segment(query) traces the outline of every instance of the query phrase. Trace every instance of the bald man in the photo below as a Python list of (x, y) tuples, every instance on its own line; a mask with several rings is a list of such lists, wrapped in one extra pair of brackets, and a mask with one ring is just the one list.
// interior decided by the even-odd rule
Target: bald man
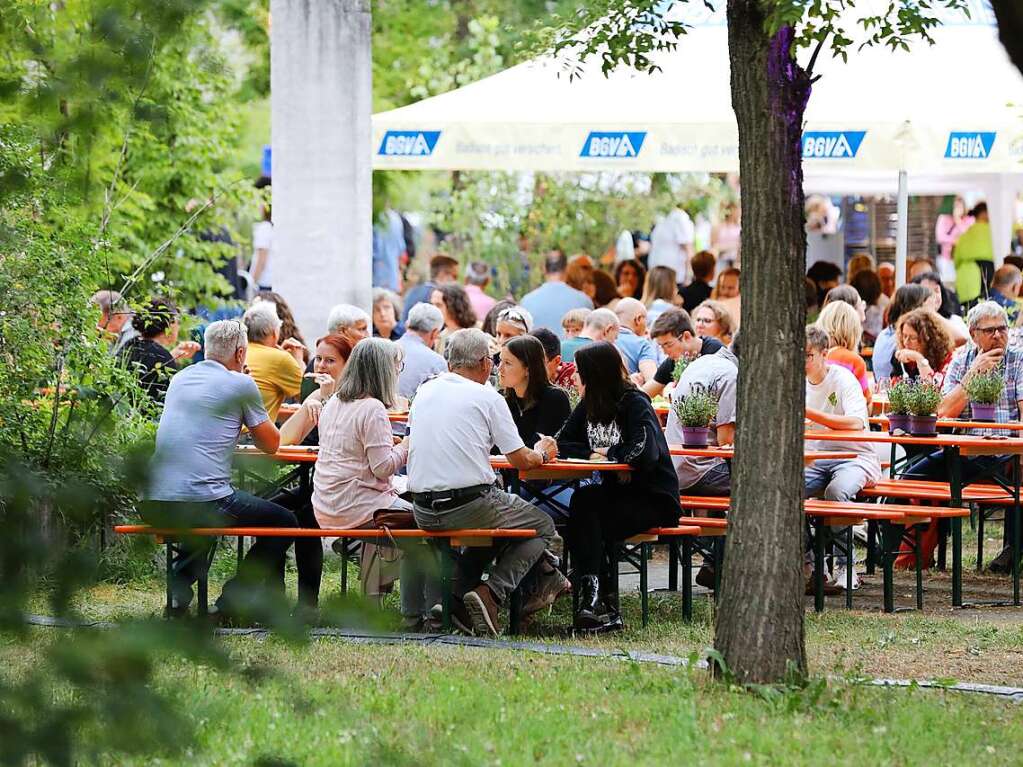
[(896, 290), (895, 267), (890, 263), (886, 262), (879, 265), (878, 272), (882, 287), (882, 293), (890, 299)]
[[(647, 336), (646, 319), (647, 310), (644, 304), (635, 298), (624, 298), (619, 301), (614, 310), (619, 322), (618, 336), (615, 343), (625, 361), (628, 372), (637, 384), (641, 385), (653, 379), (657, 369), (657, 355), (653, 344)], [(635, 377), (638, 372), (639, 378)]]

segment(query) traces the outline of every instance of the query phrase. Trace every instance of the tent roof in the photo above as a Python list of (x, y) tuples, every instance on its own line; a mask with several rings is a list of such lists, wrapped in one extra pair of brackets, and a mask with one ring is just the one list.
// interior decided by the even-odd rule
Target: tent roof
[[(737, 125), (731, 108), (726, 30), (721, 12), (699, 18), (675, 50), (654, 57), (661, 70), (650, 75), (621, 67), (605, 79), (595, 57), (583, 64), (583, 77), (570, 81), (562, 64), (547, 57), (528, 62), (450, 92), (374, 116), (374, 160), (377, 168), (560, 170), (737, 171)], [(847, 64), (822, 53), (817, 68), (822, 78), (817, 82), (807, 110), (804, 149), (806, 173), (907, 170), (941, 173), (1003, 172), (1023, 169), (1023, 105), (1023, 78), (1004, 52), (985, 6), (980, 5), (971, 23), (956, 15), (934, 31), (935, 46), (917, 42), (909, 52), (880, 49), (851, 50)]]

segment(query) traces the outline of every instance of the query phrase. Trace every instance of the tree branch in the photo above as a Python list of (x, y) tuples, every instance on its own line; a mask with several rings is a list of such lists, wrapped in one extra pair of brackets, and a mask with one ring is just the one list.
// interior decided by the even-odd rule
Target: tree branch
[(813, 72), (819, 55), (830, 33), (825, 32), (817, 43), (805, 71), (807, 76), (811, 82), (815, 82), (817, 78), (814, 77)]

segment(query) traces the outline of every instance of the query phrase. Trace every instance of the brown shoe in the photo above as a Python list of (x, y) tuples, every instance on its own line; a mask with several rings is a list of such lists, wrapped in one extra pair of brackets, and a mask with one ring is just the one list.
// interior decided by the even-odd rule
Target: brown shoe
[(463, 602), (471, 620), (474, 633), (478, 636), (498, 636), (501, 631), (498, 614), (499, 606), (490, 588), (486, 584), (482, 584), (467, 593), (463, 598)]
[(552, 568), (551, 572), (545, 573), (539, 577), (536, 588), (528, 596), (522, 605), (521, 612), (523, 619), (551, 606), (561, 597), (572, 592), (571, 582), (557, 569)]
[[(826, 596), (835, 596), (844, 593), (844, 588), (832, 583), (825, 581), (823, 585), (823, 594)], [(808, 596), (815, 596), (815, 586), (813, 578), (811, 577), (806, 580), (804, 593)]]

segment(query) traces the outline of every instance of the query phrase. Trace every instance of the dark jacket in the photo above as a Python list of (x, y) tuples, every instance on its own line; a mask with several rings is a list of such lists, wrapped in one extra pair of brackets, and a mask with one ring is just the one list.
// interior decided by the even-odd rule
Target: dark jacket
[(121, 359), (128, 369), (134, 369), (138, 375), (140, 384), (149, 396), (159, 402), (163, 402), (171, 378), (178, 369), (175, 361), (169, 351), (156, 341), (136, 336), (124, 346), (120, 354)]
[[(605, 445), (591, 445), (591, 435), (608, 434), (609, 430), (618, 432), (618, 441), (608, 449), (608, 459), (616, 463), (628, 463), (633, 469), (630, 480), (633, 486), (662, 498), (675, 510), (675, 522), (681, 514), (678, 479), (660, 423), (648, 397), (638, 389), (629, 388), (619, 402), (615, 422), (617, 429), (609, 429), (610, 425), (588, 424), (584, 402), (579, 403), (557, 437), (560, 457), (570, 458), (588, 458), (596, 447)], [(617, 477), (611, 472), (601, 475), (604, 483), (617, 482)]]
[(539, 435), (554, 436), (559, 432), (569, 416), (571, 411), (568, 395), (557, 387), (549, 385), (542, 391), (538, 401), (530, 408), (524, 411), (520, 408), (518, 401), (513, 402), (508, 398), (509, 408), (520, 435), (526, 446), (532, 448), (539, 439)]

